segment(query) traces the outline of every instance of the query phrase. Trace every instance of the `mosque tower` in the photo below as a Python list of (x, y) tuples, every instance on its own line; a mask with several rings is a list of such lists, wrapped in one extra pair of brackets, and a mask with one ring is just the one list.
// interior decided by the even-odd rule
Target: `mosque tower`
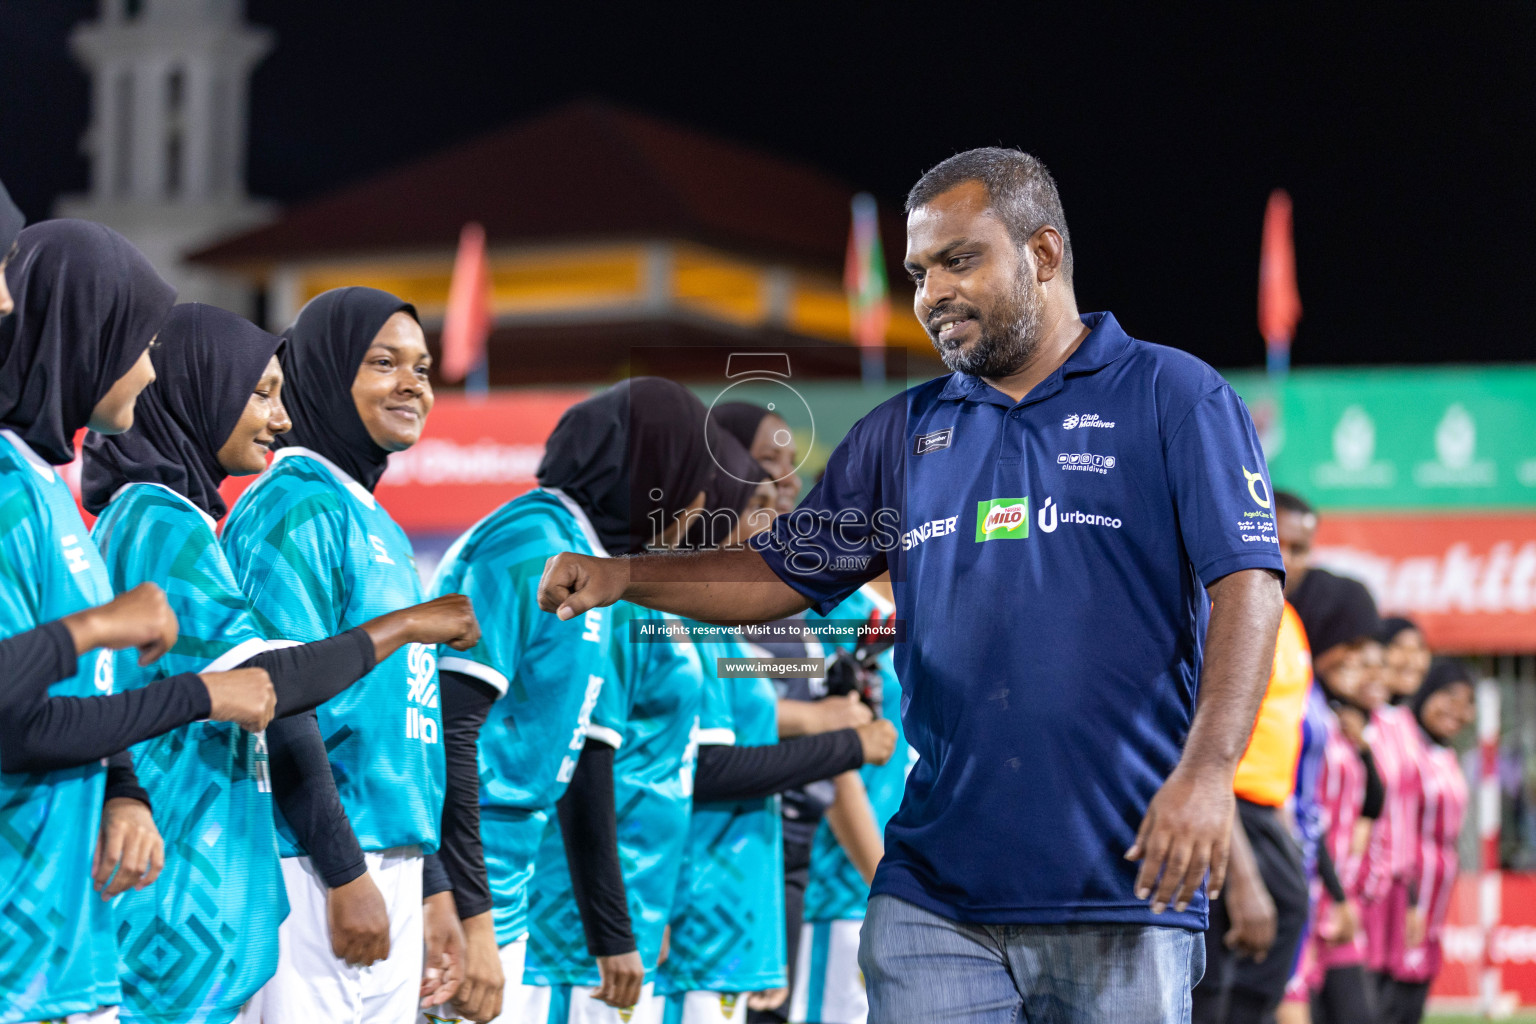
[(276, 207), (248, 196), (245, 184), (249, 76), (273, 44), (272, 32), (244, 22), (243, 0), (100, 0), (100, 20), (79, 25), (70, 36), (71, 49), (92, 79), (92, 117), (81, 145), (91, 165), (89, 194), (62, 197), (56, 215), (89, 219), (114, 227), (140, 247), (178, 292), (178, 300), (210, 302), (250, 316), (254, 299), (249, 285), (182, 261), (185, 254), (271, 219)]

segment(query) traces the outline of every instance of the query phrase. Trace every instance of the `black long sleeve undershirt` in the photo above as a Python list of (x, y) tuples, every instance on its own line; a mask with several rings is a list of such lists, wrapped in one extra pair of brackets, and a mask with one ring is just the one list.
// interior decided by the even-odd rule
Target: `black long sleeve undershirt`
[(1366, 778), (1362, 804), (1361, 816), (1373, 820), (1379, 819), (1384, 807), (1385, 795), (1385, 787), (1372, 753), (1368, 748), (1359, 752), (1366, 771)]
[(446, 767), (446, 784), (438, 857), (452, 886), (456, 908), (462, 920), (491, 911), (492, 905), (480, 831), (478, 737), (498, 694), (493, 687), (473, 677), (453, 671), (441, 671), (439, 675)]
[(1342, 903), (1346, 901), (1347, 895), (1337, 874), (1335, 865), (1329, 852), (1325, 841), (1319, 841), (1316, 850), (1316, 862), (1318, 875), (1330, 897), (1334, 903)]
[(78, 664), (73, 637), (62, 621), (55, 621), (0, 642), (0, 771), (20, 773), (43, 772), (81, 766), (123, 751), (131, 745), (207, 715), (210, 707), (206, 688), (196, 675), (177, 676), (128, 693), (87, 697), (49, 697), (47, 687), (76, 673)]
[(332, 889), (358, 878), (367, 869), (362, 852), (339, 797), (314, 708), (334, 697), (375, 667), (374, 643), (365, 629), (359, 627), (321, 641), (261, 651), (238, 666), (266, 669), (277, 697), (276, 716), (266, 732), (274, 798), (298, 841), (326, 885)]
[(855, 729), (844, 729), (791, 739), (773, 745), (755, 746), (704, 745), (699, 748), (694, 794), (695, 803), (756, 799), (823, 779), (833, 778), (863, 765), (863, 748)]
[(574, 899), (581, 917), (589, 954), (597, 958), (633, 952), (637, 947), (628, 910), (626, 890), (618, 852), (614, 786), (614, 748), (599, 740), (587, 739), (567, 791), (556, 804)]
[(423, 862), (423, 900), (439, 893), (451, 890), (452, 886), (438, 853), (425, 855)]
[(108, 759), (106, 779), (103, 802), (119, 798), (125, 798), (137, 800), (153, 810), (149, 795), (140, 783), (136, 773), (131, 751), (125, 750), (112, 755)]
[(208, 716), (211, 706), (207, 688), (198, 676), (190, 673), (171, 677), (125, 693), (88, 697), (47, 697), (45, 685), (19, 700), (0, 703), (0, 771), (23, 773), (45, 772), (80, 766), (111, 756), (138, 743)]
[(362, 626), (326, 639), (305, 644), (266, 650), (241, 663), (240, 667), (258, 667), (267, 670), (277, 697), (276, 717), (281, 718), (311, 710), (336, 696), (375, 667), (375, 651), (372, 638)]
[(367, 870), (362, 851), (342, 806), (314, 710), (274, 720), (266, 731), (274, 800), (327, 887), (334, 888), (356, 879)]

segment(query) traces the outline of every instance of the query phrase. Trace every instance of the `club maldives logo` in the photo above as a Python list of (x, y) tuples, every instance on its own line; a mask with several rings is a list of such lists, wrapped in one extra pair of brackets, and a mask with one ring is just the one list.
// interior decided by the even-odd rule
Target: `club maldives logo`
[(975, 540), (979, 542), (1006, 539), (1027, 539), (1029, 535), (1029, 497), (992, 499), (978, 502)]
[(1062, 424), (1063, 429), (1070, 430), (1080, 427), (1087, 428), (1101, 428), (1110, 429), (1115, 427), (1115, 422), (1102, 420), (1098, 413), (1086, 413), (1080, 414), (1074, 413), (1066, 416)]

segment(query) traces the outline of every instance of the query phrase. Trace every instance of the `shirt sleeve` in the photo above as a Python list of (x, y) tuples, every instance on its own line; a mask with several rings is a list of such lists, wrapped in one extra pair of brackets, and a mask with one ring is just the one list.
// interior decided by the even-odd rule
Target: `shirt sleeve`
[[(481, 639), (474, 647), (461, 652), (446, 646), (439, 647), (438, 670), (458, 672), (476, 679), (492, 688), (499, 697), (506, 694), (533, 635), (543, 623), (536, 615), (565, 627), (556, 617), (539, 612), (535, 598), (546, 552), (536, 558), (509, 563), (502, 558), (490, 557), (469, 564), (455, 591), (470, 598), (481, 625)], [(572, 628), (580, 628), (579, 620), (572, 620)]]
[(39, 626), (44, 568), (39, 558), (39, 536), (32, 501), (23, 486), (13, 484), (0, 493), (0, 634), (11, 636)]
[(615, 750), (621, 748), (628, 725), (628, 714), (632, 696), (650, 674), (650, 664), (655, 659), (652, 649), (670, 645), (635, 642), (629, 636), (630, 621), (639, 617), (636, 606), (620, 603), (614, 610), (610, 635), (609, 668), (591, 714), (587, 730), (587, 739), (601, 743)]
[(1267, 465), (1246, 405), (1224, 382), (1198, 400), (1171, 434), (1164, 454), (1180, 536), (1198, 577), (1207, 586), (1231, 572), (1255, 568), (1270, 569), (1283, 574)]
[(894, 400), (878, 407), (855, 426), (831, 454), (823, 477), (794, 511), (776, 518), (772, 527), (749, 542), (781, 580), (810, 600), (817, 611), (825, 616), (858, 587), (887, 571), (890, 553), (898, 549), (904, 504), (905, 402)]
[(146, 672), (148, 679), (164, 678), (181, 673), (230, 670), (268, 648), (251, 614), (249, 604), (211, 527), (191, 509), (150, 506), (138, 509), (146, 521), (135, 529), (115, 529), (102, 551), (115, 589), (122, 593), (143, 582), (152, 580), (162, 587), (179, 626), (176, 645)]
[(708, 646), (700, 646), (699, 657), (705, 663), (703, 671), (704, 679), (697, 740), (699, 745), (735, 745), (736, 736), (729, 692), (729, 681), (717, 678), (713, 661), (714, 653)]

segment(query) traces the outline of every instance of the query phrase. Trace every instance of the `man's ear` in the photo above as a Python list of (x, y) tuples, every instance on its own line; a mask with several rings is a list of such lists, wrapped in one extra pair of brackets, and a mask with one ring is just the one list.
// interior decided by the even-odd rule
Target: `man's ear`
[(1046, 225), (1037, 230), (1030, 238), (1027, 247), (1034, 257), (1036, 275), (1039, 282), (1043, 283), (1059, 276), (1064, 256), (1064, 242), (1059, 232), (1053, 227)]

